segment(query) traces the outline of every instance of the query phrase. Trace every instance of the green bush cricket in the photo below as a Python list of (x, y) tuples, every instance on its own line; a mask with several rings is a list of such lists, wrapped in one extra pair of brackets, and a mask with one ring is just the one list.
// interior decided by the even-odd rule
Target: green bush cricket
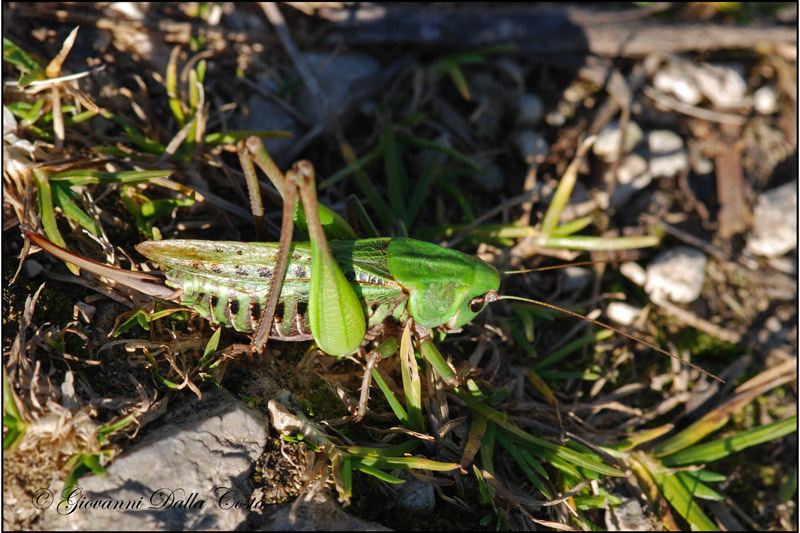
[[(334, 356), (355, 353), (365, 340), (380, 339), (388, 322), (412, 325), (424, 356), (448, 386), (457, 386), (458, 378), (431, 341), (431, 331), (439, 327), (448, 332), (466, 325), (490, 303), (504, 298), (527, 301), (589, 320), (670, 356), (676, 356), (603, 323), (544, 302), (498, 294), (500, 279), (497, 269), (477, 257), (407, 237), (356, 239), (354, 229), (342, 218), (317, 202), (312, 165), (305, 161), (298, 162), (284, 178), (269, 159), (259, 163), (285, 198), (280, 243), (187, 240), (145, 241), (135, 248), (149, 259), (168, 267), (165, 276), (128, 271), (86, 259), (61, 248), (24, 226), (23, 233), (36, 245), (62, 260), (160, 299), (176, 302), (195, 311), (212, 322), (252, 335), (250, 345), (235, 345), (233, 351), (263, 352), (268, 339), (295, 341), (314, 340), (323, 352)], [(379, 357), (377, 350), (370, 353), (356, 419), (361, 419), (366, 411), (370, 371)], [(292, 223), (309, 234), (309, 242), (292, 242)], [(244, 159), (257, 153), (251, 140), (239, 147)], [(248, 182), (253, 199), (258, 187)]]

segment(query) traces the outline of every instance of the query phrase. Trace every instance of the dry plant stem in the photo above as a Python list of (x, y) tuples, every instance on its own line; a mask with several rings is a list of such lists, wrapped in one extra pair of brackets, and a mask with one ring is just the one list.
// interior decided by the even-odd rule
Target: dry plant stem
[(747, 117), (712, 110), (698, 107), (686, 104), (659, 91), (650, 86), (646, 85), (643, 89), (644, 94), (656, 102), (677, 112), (690, 116), (701, 119), (724, 124), (737, 125), (743, 125), (748, 121)]

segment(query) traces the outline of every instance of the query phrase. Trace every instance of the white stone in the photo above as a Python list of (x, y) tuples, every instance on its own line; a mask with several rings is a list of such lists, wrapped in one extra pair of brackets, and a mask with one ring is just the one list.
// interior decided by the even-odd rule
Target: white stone
[(702, 95), (690, 73), (684, 68), (676, 64), (671, 64), (655, 74), (653, 81), (653, 86), (665, 93), (671, 94), (684, 103), (691, 105), (696, 105), (700, 103), (702, 99)]
[(642, 312), (642, 308), (635, 307), (623, 302), (610, 302), (607, 307), (606, 313), (609, 319), (618, 324), (626, 326), (632, 325)]
[(747, 89), (747, 84), (742, 73), (742, 67), (738, 64), (701, 64), (694, 72), (694, 77), (699, 88), (714, 106), (721, 109), (727, 109), (745, 106), (745, 96)]
[(798, 212), (797, 208), (798, 182), (794, 181), (761, 194), (758, 199), (754, 211), (753, 229), (747, 239), (746, 246), (749, 251), (758, 255), (770, 257), (778, 257), (797, 247)]
[[(628, 202), (635, 193), (647, 187), (652, 182), (652, 175), (649, 171), (649, 167), (647, 161), (639, 155), (634, 153), (625, 157), (619, 165), (617, 169), (617, 182), (611, 202), (612, 207), (618, 208)], [(606, 178), (609, 178), (610, 168), (606, 174)]]
[[(606, 126), (599, 134), (592, 148), (594, 154), (604, 161), (610, 163), (614, 161), (617, 157), (619, 150), (621, 135), (621, 130), (618, 121), (613, 121)], [(626, 128), (625, 140), (625, 144), (623, 148), (623, 155), (630, 153), (633, 148), (642, 140), (643, 134), (641, 129), (634, 121), (628, 121)]]
[(674, 177), (687, 169), (689, 165), (689, 158), (688, 153), (685, 149), (683, 139), (671, 130), (655, 130), (648, 133), (647, 138), (648, 146), (650, 154), (649, 169), (653, 177), (665, 177), (669, 178)]
[(665, 297), (676, 303), (688, 303), (697, 299), (701, 292), (705, 277), (705, 270), (707, 262), (706, 255), (700, 250), (686, 246), (679, 246), (661, 253), (649, 263), (646, 270), (647, 278), (644, 289), (654, 301), (661, 300)]
[(778, 99), (778, 95), (774, 87), (767, 85), (756, 90), (753, 95), (753, 103), (755, 111), (760, 114), (767, 115), (775, 113), (777, 109)]
[(624, 276), (637, 285), (642, 286), (646, 283), (647, 275), (645, 269), (637, 263), (632, 261), (630, 262), (626, 262), (620, 265), (620, 271)]

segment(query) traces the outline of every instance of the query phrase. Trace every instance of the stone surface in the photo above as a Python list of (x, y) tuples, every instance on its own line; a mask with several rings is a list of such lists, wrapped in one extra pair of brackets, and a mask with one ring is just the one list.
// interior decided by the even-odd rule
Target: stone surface
[(515, 139), (515, 143), (522, 157), (527, 164), (540, 163), (544, 161), (549, 154), (549, 146), (545, 138), (539, 132), (532, 130), (524, 130), (519, 133)]
[(612, 302), (607, 305), (606, 313), (609, 319), (619, 324), (626, 326), (632, 325), (642, 312), (642, 308), (635, 307), (623, 302)]
[(526, 93), (521, 97), (519, 108), (519, 114), (517, 118), (518, 125), (525, 127), (535, 127), (539, 125), (544, 113), (544, 106), (541, 99), (536, 94)]
[[(246, 503), (252, 491), (247, 480), (255, 460), (260, 456), (267, 441), (268, 423), (261, 413), (250, 408), (226, 392), (217, 390), (204, 393), (202, 401), (193, 401), (169, 414), (161, 426), (151, 431), (138, 443), (113, 460), (104, 476), (89, 475), (80, 478), (70, 491), (71, 503), (59, 503), (62, 487), (50, 494), (55, 500), (44, 512), (42, 523), (45, 529), (130, 531), (141, 530), (234, 529), (244, 523), (249, 507), (237, 508), (232, 507), (233, 499), (223, 500), (221, 495), (235, 496), (235, 501)], [(129, 505), (128, 509), (94, 508), (104, 503), (122, 502)], [(82, 502), (90, 506), (77, 507)]]
[(649, 168), (650, 174), (654, 177), (661, 177), (672, 178), (689, 168), (689, 157), (684, 145), (683, 139), (671, 130), (655, 130), (648, 133), (647, 138), (649, 154)]
[(653, 79), (653, 86), (665, 93), (675, 96), (679, 100), (690, 105), (696, 105), (700, 103), (703, 97), (694, 80), (691, 72), (681, 64), (672, 62), (667, 65), (656, 73)]
[[(592, 148), (594, 154), (604, 161), (610, 163), (614, 161), (617, 157), (619, 149), (621, 137), (621, 129), (618, 121), (612, 121), (600, 132)], [(628, 121), (626, 128), (625, 143), (623, 149), (623, 156), (628, 153), (642, 140), (643, 136), (641, 128), (634, 121)]]
[(738, 64), (703, 64), (694, 70), (694, 78), (699, 89), (714, 106), (720, 109), (727, 109), (745, 106), (745, 96), (747, 89), (747, 84), (742, 73), (742, 66)]
[(300, 501), (273, 506), (269, 506), (263, 510), (252, 513), (247, 522), (247, 528), (252, 530), (275, 531), (391, 531), (379, 523), (357, 518), (341, 508), (339, 504), (335, 502), (326, 489), (313, 494), (300, 497)]
[(758, 88), (753, 94), (753, 105), (756, 112), (765, 115), (769, 115), (777, 112), (778, 94), (774, 87), (768, 85)]
[(761, 194), (758, 199), (754, 211), (753, 228), (747, 239), (746, 248), (754, 254), (770, 257), (778, 257), (797, 247), (798, 214), (797, 209), (798, 182), (794, 181)]
[(259, 94), (254, 92), (248, 100), (248, 107), (249, 113), (246, 118), (241, 119), (241, 129), (248, 130), (279, 130), (291, 132), (293, 136), (289, 138), (264, 139), (264, 145), (282, 169), (293, 161), (284, 161), (280, 155), (290, 150), (301, 133), (300, 125), (283, 107)]
[(432, 514), (435, 508), (436, 501), (434, 488), (432, 484), (423, 482), (415, 477), (408, 470), (396, 469), (391, 472), (392, 475), (405, 480), (405, 484), (391, 485), (395, 492), (398, 506), (405, 511), (415, 516), (423, 517)]
[[(646, 188), (652, 181), (652, 175), (649, 170), (648, 162), (641, 156), (634, 153), (627, 156), (621, 161), (617, 169), (617, 183), (611, 201), (613, 207), (618, 208), (626, 204), (633, 196), (637, 192)], [(611, 172), (610, 168), (607, 173)], [(610, 178), (607, 174), (606, 178)]]
[[(345, 113), (351, 106), (358, 104), (367, 87), (375, 82), (376, 77), (380, 70), (380, 63), (369, 55), (357, 53), (350, 53), (335, 55), (313, 52), (303, 54), (316, 78), (323, 94), (327, 97), (330, 107), (330, 111), (339, 116)], [(316, 102), (307, 88), (303, 87), (297, 99), (297, 106), (313, 125), (327, 121), (320, 102)]]
[(646, 270), (647, 276), (644, 289), (655, 302), (667, 298), (676, 303), (689, 303), (698, 298), (701, 292), (705, 277), (705, 270), (707, 259), (704, 253), (697, 249), (686, 246), (678, 246), (661, 253), (649, 263)]

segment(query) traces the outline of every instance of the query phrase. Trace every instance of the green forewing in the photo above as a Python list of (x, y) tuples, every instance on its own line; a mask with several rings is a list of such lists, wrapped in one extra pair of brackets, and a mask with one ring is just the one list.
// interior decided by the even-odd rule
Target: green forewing
[(418, 324), (428, 328), (433, 328), (444, 324), (457, 315), (460, 306), (468, 296), (474, 280), (475, 274), (474, 260), (471, 256), (433, 244), (406, 238), (396, 238), (389, 244), (387, 263), (390, 273), (399, 284), (409, 292), (409, 308), (411, 315)]
[(361, 303), (351, 285), (347, 280), (331, 254), (324, 253), (318, 242), (312, 241), (312, 261), (310, 290), (308, 310), (311, 330), (315, 340), (322, 350), (331, 355), (345, 355), (358, 349), (366, 332), (366, 321)]

